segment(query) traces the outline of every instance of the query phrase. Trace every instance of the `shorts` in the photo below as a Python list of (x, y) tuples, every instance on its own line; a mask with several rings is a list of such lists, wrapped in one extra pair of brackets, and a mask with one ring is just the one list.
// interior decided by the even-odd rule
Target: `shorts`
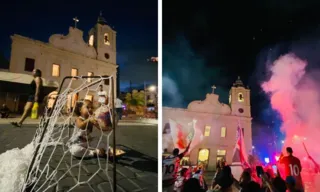
[[(29, 95), (28, 98), (27, 102), (35, 102), (35, 96), (33, 95)], [(43, 97), (39, 96), (38, 99), (38, 103), (42, 103), (43, 101)]]

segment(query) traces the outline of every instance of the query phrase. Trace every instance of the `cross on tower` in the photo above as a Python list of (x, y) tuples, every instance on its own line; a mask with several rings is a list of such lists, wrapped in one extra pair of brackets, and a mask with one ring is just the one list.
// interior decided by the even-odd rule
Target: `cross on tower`
[(73, 19), (75, 23), (75, 27), (73, 28), (77, 28), (77, 24), (79, 21), (80, 20), (76, 17), (74, 18)]
[(214, 89), (215, 91), (216, 87), (214, 84), (211, 88), (212, 88), (212, 94), (214, 94)]

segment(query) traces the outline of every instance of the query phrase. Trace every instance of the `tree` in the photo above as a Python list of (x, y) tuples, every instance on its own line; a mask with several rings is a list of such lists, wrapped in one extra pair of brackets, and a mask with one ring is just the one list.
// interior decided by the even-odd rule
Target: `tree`
[(133, 90), (132, 93), (127, 93), (125, 98), (125, 102), (129, 110), (134, 112), (138, 115), (142, 115), (144, 114), (145, 102), (145, 95), (144, 91)]

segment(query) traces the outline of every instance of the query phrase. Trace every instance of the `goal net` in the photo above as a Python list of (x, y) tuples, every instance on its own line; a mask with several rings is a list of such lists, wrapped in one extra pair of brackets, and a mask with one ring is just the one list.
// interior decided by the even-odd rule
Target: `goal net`
[[(115, 147), (115, 133), (112, 134), (117, 124), (114, 105), (114, 80), (112, 76), (81, 76), (77, 77), (65, 77), (60, 86), (57, 97), (55, 99), (53, 106), (45, 111), (32, 142), (35, 149), (33, 157), (29, 166), (25, 181), (22, 188), (22, 192), (29, 191), (35, 192), (56, 191), (102, 191), (107, 188), (114, 192), (116, 185), (116, 177), (115, 162), (109, 165), (109, 160), (115, 158), (117, 151)], [(111, 140), (113, 140), (113, 149), (109, 145)]]

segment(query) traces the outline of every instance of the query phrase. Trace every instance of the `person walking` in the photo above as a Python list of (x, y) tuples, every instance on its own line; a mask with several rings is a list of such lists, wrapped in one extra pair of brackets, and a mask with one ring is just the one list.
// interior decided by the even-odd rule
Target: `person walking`
[(42, 74), (41, 70), (37, 69), (34, 69), (32, 73), (33, 73), (33, 77), (34, 77), (30, 85), (30, 90), (27, 102), (25, 105), (23, 114), (18, 122), (11, 122), (12, 125), (16, 127), (21, 127), (24, 121), (27, 117), (32, 108), (34, 103), (42, 103), (44, 98), (43, 86), (43, 82), (42, 77), (41, 79)]

